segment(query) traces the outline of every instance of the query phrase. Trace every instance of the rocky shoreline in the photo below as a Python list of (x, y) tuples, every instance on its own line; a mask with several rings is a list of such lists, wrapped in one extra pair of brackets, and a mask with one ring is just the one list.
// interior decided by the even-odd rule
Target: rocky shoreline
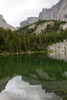
[(51, 50), (57, 52), (62, 52), (67, 51), (67, 41), (65, 40), (62, 42), (58, 42), (60, 43), (53, 44), (49, 46), (48, 45), (48, 50)]

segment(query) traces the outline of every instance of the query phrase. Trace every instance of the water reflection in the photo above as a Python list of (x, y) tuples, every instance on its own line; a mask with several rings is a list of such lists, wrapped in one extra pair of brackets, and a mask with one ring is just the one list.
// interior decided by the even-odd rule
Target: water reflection
[(67, 51), (54, 51), (56, 52), (48, 53), (48, 55), (49, 57), (54, 59), (61, 60), (65, 60), (63, 61), (67, 62)]
[(24, 81), (23, 81), (21, 76), (17, 76), (15, 77), (8, 82), (5, 88), (0, 94), (0, 100), (62, 100), (62, 99), (53, 93), (47, 93), (42, 89), (41, 85), (31, 85), (28, 83)]

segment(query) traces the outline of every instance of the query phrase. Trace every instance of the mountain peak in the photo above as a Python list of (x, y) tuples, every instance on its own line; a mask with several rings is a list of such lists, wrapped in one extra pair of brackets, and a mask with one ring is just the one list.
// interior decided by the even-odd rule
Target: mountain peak
[(8, 24), (7, 23), (3, 17), (4, 16), (0, 14), (0, 27), (4, 28), (5, 29), (9, 29), (14, 30), (16, 29), (12, 26)]
[(40, 20), (56, 20), (67, 21), (67, 0), (59, 0), (59, 1), (56, 5), (52, 5), (54, 6), (49, 9), (45, 9), (43, 8), (42, 12), (39, 13), (39, 18), (36, 19), (35, 17), (33, 22), (33, 20), (31, 20), (31, 23), (30, 22), (30, 20), (28, 19), (22, 22), (21, 22), (20, 26), (22, 27), (26, 25), (27, 25), (37, 21)]

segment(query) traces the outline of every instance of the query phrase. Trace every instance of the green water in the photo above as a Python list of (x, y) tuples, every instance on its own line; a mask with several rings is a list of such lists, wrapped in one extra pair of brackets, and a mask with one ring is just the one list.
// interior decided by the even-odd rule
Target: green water
[(67, 100), (67, 62), (64, 62), (62, 59), (62, 61), (60, 60), (52, 59), (47, 56), (47, 54), (27, 54), (23, 55), (18, 55), (4, 56), (0, 56), (0, 80), (3, 79), (5, 80), (1, 81), (0, 82), (0, 91), (3, 90), (4, 86), (5, 88), (5, 85), (10, 78), (16, 75), (22, 75), (26, 81), (27, 78), (28, 80), (29, 81), (38, 82), (42, 84), (43, 88), (46, 89), (47, 92), (53, 92), (62, 97), (63, 98), (65, 99), (63, 100)]
[(65, 74), (67, 71), (67, 62), (62, 61), (49, 58), (47, 55), (48, 54), (33, 54), (29, 55), (29, 54), (27, 55), (20, 55), (4, 56), (0, 56), (0, 79), (11, 76), (16, 75), (21, 75), (27, 77), (29, 77), (31, 79), (37, 80), (41, 82), (48, 81), (52, 81), (63, 80), (67, 80), (67, 76)]

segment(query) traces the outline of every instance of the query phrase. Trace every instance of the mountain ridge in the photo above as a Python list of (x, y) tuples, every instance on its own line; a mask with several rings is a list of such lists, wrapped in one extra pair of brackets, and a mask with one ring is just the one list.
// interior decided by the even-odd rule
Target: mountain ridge
[(15, 31), (15, 27), (12, 26), (7, 23), (3, 17), (4, 16), (0, 14), (0, 27), (5, 29), (9, 29), (13, 31), (14, 29)]
[[(45, 8), (45, 10), (43, 7), (42, 12), (39, 13), (39, 16), (36, 21), (36, 17), (31, 17), (27, 18), (27, 20), (23, 21), (20, 23), (20, 27), (24, 27), (24, 26), (28, 25), (33, 23), (32, 18), (33, 18), (35, 23), (36, 22), (39, 20), (56, 20), (67, 21), (67, 0), (59, 0), (59, 2), (55, 5), (54, 5), (50, 8), (49, 9)], [(31, 20), (31, 23), (28, 21), (30, 20)], [(28, 19), (29, 19), (29, 20), (28, 20)]]

